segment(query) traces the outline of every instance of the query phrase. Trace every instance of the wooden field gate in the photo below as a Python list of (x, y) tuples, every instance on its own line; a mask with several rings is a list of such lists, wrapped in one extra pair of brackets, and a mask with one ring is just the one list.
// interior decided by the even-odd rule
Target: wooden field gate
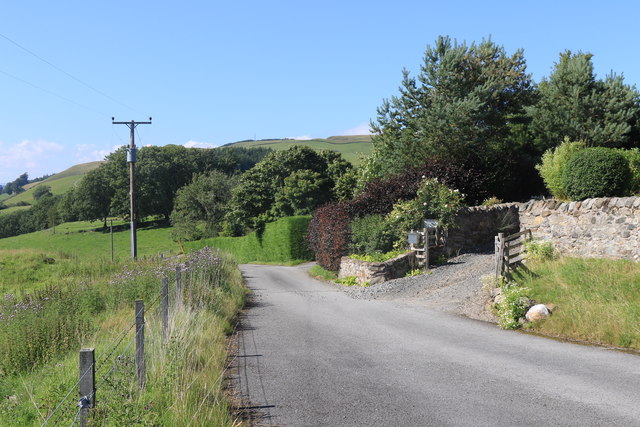
[(532, 232), (529, 228), (522, 231), (505, 237), (504, 233), (499, 233), (495, 238), (495, 252), (496, 262), (495, 271), (496, 279), (503, 277), (509, 279), (514, 268), (521, 264), (525, 257), (525, 248), (524, 243), (532, 238)]

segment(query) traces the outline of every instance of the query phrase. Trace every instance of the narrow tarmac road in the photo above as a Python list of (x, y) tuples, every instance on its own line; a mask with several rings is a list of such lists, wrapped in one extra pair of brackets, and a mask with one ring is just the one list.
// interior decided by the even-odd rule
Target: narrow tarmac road
[(355, 300), (331, 285), (309, 278), (305, 266), (293, 267), (242, 265), (241, 270), (253, 293), (251, 306), (242, 319), (238, 336), (238, 373), (236, 381), (248, 413), (253, 412), (253, 421), (258, 425), (315, 426), (540, 426), (640, 426), (640, 360), (637, 356), (600, 348), (570, 344), (498, 329), (495, 325), (458, 317), (423, 307), (410, 306), (390, 301)]

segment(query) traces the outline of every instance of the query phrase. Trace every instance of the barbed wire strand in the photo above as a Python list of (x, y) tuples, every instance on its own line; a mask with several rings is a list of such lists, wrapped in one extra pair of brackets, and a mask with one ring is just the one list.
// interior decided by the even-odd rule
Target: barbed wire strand
[[(45, 420), (42, 426), (45, 426), (48, 422), (58, 410), (62, 404), (66, 401), (71, 394), (79, 385), (82, 380), (90, 371), (95, 365), (95, 360), (94, 363), (88, 367), (71, 389), (70, 389), (66, 395), (54, 410)], [(54, 420), (54, 426), (56, 421), (57, 423), (57, 417), (55, 422)]]
[[(50, 420), (78, 386), (82, 380), (93, 367), (97, 370), (96, 366), (97, 360), (101, 357), (106, 353), (106, 348), (97, 359), (96, 357), (93, 364), (89, 366), (85, 372), (81, 375), (79, 379), (60, 402), (54, 410), (45, 420), (41, 426), (47, 425)], [(133, 327), (137, 323), (134, 322), (118, 334), (119, 337), (124, 331), (125, 333), (118, 343), (111, 351), (98, 367), (102, 367), (111, 356), (118, 347), (123, 340), (126, 335)], [(160, 299), (162, 295), (161, 293), (158, 293), (152, 302), (149, 306), (148, 309), (154, 306)], [(58, 422), (59, 416), (54, 420), (54, 425)], [(117, 338), (112, 341), (110, 345), (114, 342)], [(136, 315), (140, 315), (139, 311)]]
[(77, 412), (70, 426), (71, 427), (73, 427), (77, 421), (83, 408), (81, 407), (80, 407)]

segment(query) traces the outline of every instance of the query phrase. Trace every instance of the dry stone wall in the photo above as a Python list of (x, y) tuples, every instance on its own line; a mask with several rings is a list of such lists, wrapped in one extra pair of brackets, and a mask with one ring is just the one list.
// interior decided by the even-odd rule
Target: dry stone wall
[(519, 213), (517, 204), (512, 203), (510, 204), (502, 204), (489, 207), (483, 206), (472, 207), (465, 209), (458, 213), (455, 219), (456, 227), (449, 229), (446, 233), (444, 252), (447, 257), (453, 256), (460, 252), (474, 250), (488, 245), (492, 245), (494, 241), (494, 237), (499, 233), (511, 234), (519, 231)]
[(367, 283), (371, 285), (380, 283), (405, 276), (408, 271), (415, 267), (416, 263), (416, 257), (414, 252), (410, 252), (381, 263), (357, 260), (346, 257), (342, 257), (339, 273), (339, 278), (354, 276), (359, 284), (363, 285)]
[(532, 229), (534, 237), (551, 241), (556, 249), (565, 254), (583, 257), (616, 258), (640, 260), (640, 197), (628, 197), (624, 198), (601, 198), (587, 199), (581, 202), (560, 202), (555, 200), (539, 201), (532, 201), (519, 205), (520, 229)]

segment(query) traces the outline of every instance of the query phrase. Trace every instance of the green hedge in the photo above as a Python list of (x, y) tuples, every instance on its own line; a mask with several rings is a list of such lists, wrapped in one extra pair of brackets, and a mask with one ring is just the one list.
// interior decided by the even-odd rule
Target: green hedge
[(283, 218), (274, 222), (266, 224), (264, 232), (260, 234), (253, 232), (243, 237), (218, 237), (185, 243), (185, 247), (188, 252), (207, 246), (220, 249), (233, 255), (238, 263), (258, 263), (262, 262), (285, 263), (292, 261), (304, 261), (313, 259), (313, 255), (308, 248), (304, 238), (311, 216), (295, 216)]
[(627, 196), (632, 175), (627, 159), (618, 151), (604, 147), (594, 147), (582, 150), (572, 155), (567, 165), (564, 177), (565, 193), (573, 200), (583, 200), (587, 198)]

